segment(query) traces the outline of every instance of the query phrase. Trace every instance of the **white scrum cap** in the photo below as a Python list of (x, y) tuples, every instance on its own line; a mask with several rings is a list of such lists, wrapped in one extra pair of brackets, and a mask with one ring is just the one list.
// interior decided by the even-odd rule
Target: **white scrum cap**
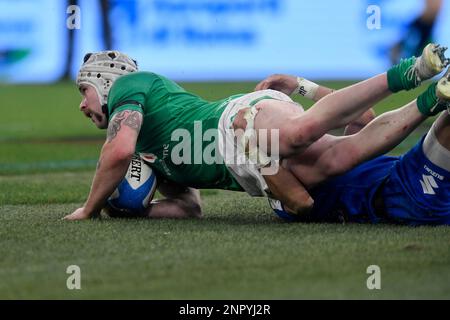
[(92, 85), (96, 90), (102, 106), (107, 104), (107, 99), (109, 91), (116, 79), (121, 76), (129, 73), (138, 71), (137, 63), (127, 55), (117, 51), (103, 51), (101, 52), (85, 54), (83, 65), (82, 65), (78, 74), (76, 82), (78, 87), (84, 84)]

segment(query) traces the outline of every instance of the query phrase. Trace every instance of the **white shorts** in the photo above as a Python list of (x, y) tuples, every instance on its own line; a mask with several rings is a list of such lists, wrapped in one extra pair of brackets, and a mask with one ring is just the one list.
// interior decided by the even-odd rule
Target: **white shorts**
[[(267, 197), (268, 187), (263, 177), (257, 164), (247, 163), (236, 163), (236, 157), (242, 156), (243, 151), (238, 145), (238, 140), (234, 132), (232, 125), (234, 118), (241, 109), (252, 107), (251, 119), (247, 120), (247, 130), (250, 122), (253, 130), (253, 120), (257, 113), (255, 106), (259, 101), (267, 99), (273, 99), (282, 101), (293, 102), (291, 98), (282, 92), (268, 89), (247, 94), (238, 98), (231, 100), (228, 104), (220, 118), (218, 127), (220, 136), (218, 145), (218, 149), (228, 169), (239, 184), (250, 196), (260, 196)], [(231, 150), (234, 152), (229, 152)]]

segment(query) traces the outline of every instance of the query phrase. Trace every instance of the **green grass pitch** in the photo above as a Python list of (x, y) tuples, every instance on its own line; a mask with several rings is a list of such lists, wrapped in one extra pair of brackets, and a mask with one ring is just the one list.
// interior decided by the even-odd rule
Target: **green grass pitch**
[[(329, 224), (289, 224), (275, 220), (265, 199), (253, 199), (244, 194), (212, 190), (203, 192), (204, 220), (95, 220), (70, 223), (59, 219), (81, 205), (87, 195), (104, 134), (78, 113), (79, 95), (72, 82), (48, 86), (0, 86), (1, 109), (0, 126), (0, 299), (27, 298), (97, 299), (101, 298), (146, 299), (287, 299), (322, 298), (331, 299), (450, 298), (450, 229), (446, 227), (423, 227), (415, 228), (385, 225)], [(224, 83), (188, 84), (184, 86), (208, 99), (220, 98), (234, 93), (251, 91), (256, 83)], [(397, 107), (416, 97), (421, 89), (391, 96), (376, 107), (377, 114)], [(81, 269), (81, 290), (67, 290), (68, 265), (78, 265)], [(368, 265), (378, 265), (381, 269), (381, 290), (367, 290)], [(397, 155), (413, 146), (429, 125), (429, 121), (392, 152)], [(339, 88), (349, 83), (329, 81), (328, 86)]]

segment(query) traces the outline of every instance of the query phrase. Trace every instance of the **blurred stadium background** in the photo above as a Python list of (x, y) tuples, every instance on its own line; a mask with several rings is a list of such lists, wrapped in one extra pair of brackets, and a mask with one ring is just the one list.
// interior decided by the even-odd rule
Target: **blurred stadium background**
[[(385, 70), (389, 64), (388, 49), (405, 34), (407, 25), (423, 10), (425, 0), (402, 0), (352, 0), (336, 2), (327, 0), (308, 1), (286, 0), (89, 0), (20, 0), (16, 1), (0, 0), (0, 77), (1, 81), (18, 83), (55, 82), (69, 74), (73, 78), (78, 70), (84, 53), (112, 48), (126, 52), (139, 61), (142, 69), (157, 72), (179, 81), (258, 80), (273, 72), (301, 74), (311, 79), (362, 79)], [(443, 42), (450, 37), (450, 5), (445, 1), (434, 30), (435, 40)], [(367, 29), (367, 21), (371, 13), (366, 11), (370, 5), (378, 5), (381, 10), (381, 29)], [(73, 10), (66, 10), (71, 5), (79, 5), (79, 29), (69, 29), (65, 26), (71, 21)]]
[[(173, 298), (182, 299), (359, 298), (450, 298), (450, 257), (448, 228), (403, 228), (392, 226), (291, 225), (275, 222), (266, 202), (239, 194), (209, 190), (204, 192), (205, 219), (198, 221), (93, 221), (69, 224), (58, 220), (82, 204), (86, 197), (104, 136), (78, 113), (80, 97), (73, 81), (85, 53), (107, 49), (122, 50), (138, 60), (141, 69), (160, 73), (181, 83), (187, 89), (209, 99), (216, 99), (240, 92), (252, 91), (256, 82), (273, 73), (299, 74), (336, 89), (383, 71), (390, 66), (389, 49), (406, 34), (407, 25), (423, 10), (423, 0), (347, 0), (338, 2), (329, 0), (59, 0), (0, 0), (0, 298)], [(436, 41), (450, 44), (450, 4), (445, 0), (432, 35)], [(381, 291), (369, 291), (366, 286), (366, 267), (374, 263), (386, 270)], [(72, 264), (80, 265), (83, 276), (81, 291), (67, 291), (65, 269)], [(394, 96), (375, 107), (378, 113), (397, 107), (416, 97), (420, 89)], [(381, 7), (381, 28), (372, 30), (367, 27), (369, 4)], [(426, 124), (395, 150), (397, 154), (413, 145), (426, 129)], [(80, 29), (69, 29), (66, 24), (73, 25), (78, 14)], [(81, 11), (67, 10), (76, 4)], [(309, 102), (296, 98), (308, 107)]]

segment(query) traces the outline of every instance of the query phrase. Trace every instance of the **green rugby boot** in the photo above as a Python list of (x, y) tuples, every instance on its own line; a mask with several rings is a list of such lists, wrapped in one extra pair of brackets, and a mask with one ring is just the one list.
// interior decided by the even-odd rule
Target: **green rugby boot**
[(443, 77), (437, 82), (430, 85), (427, 90), (418, 97), (417, 101), (417, 105), (421, 113), (427, 116), (432, 116), (437, 114), (446, 109), (447, 109), (450, 114), (450, 67)]
[(389, 69), (387, 73), (388, 81), (388, 85), (391, 92), (397, 92), (403, 90), (410, 90), (419, 86), (424, 81), (431, 78), (444, 70), (450, 63), (450, 59), (445, 57), (445, 52), (448, 47), (442, 47), (438, 44), (432, 44), (430, 43), (424, 48), (421, 56), (417, 58), (413, 57), (403, 60), (398, 64)]

